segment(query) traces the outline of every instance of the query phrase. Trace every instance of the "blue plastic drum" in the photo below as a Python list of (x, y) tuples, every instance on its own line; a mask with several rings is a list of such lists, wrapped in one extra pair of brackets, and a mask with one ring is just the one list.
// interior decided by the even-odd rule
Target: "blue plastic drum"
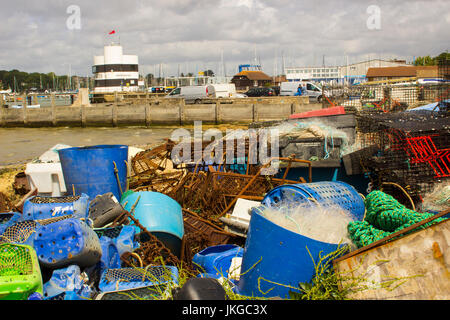
[(127, 168), (125, 161), (128, 159), (128, 146), (124, 145), (98, 145), (94, 146), (79, 147), (63, 149), (58, 151), (65, 182), (68, 193), (71, 194), (74, 187), (76, 195), (87, 194), (91, 199), (111, 191), (117, 199), (121, 199), (121, 194), (118, 182), (115, 173), (114, 162), (117, 167), (120, 184), (122, 192), (126, 190)]
[[(121, 203), (125, 210), (130, 211), (134, 204), (137, 203), (134, 209), (133, 215), (148, 231), (154, 235), (168, 247), (175, 255), (180, 256), (181, 250), (181, 243), (184, 233), (184, 224), (181, 206), (175, 200), (164, 194), (158, 192), (144, 191), (130, 193), (122, 199)], [(135, 227), (137, 233), (142, 232), (139, 228)]]
[(339, 206), (349, 212), (355, 220), (362, 220), (364, 217), (365, 209), (364, 200), (354, 187), (344, 182), (338, 182), (324, 181), (322, 182), (305, 183), (295, 184), (287, 184), (276, 187), (267, 193), (261, 203), (265, 206), (270, 208), (293, 207), (304, 204), (313, 206), (318, 205), (325, 207), (334, 206)]
[(315, 272), (314, 262), (318, 262), (323, 257), (339, 248), (339, 244), (321, 242), (290, 231), (268, 220), (259, 213), (257, 208), (253, 208), (243, 254), (240, 278), (236, 290), (240, 295), (260, 297), (274, 297), (289, 298), (289, 291), (299, 292), (298, 288), (300, 282), (310, 282)]

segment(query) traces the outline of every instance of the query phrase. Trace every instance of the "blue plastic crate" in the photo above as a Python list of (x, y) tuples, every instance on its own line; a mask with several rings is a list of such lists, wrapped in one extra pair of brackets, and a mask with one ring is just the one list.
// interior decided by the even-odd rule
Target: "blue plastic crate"
[[(153, 266), (145, 268), (130, 268), (108, 269), (103, 272), (99, 283), (100, 295), (97, 299), (102, 300), (111, 299), (126, 299), (127, 295), (135, 295), (147, 298), (158, 294), (158, 292), (152, 291), (152, 287), (166, 286), (168, 288), (178, 285), (178, 269), (174, 266)], [(110, 298), (105, 298), (107, 293)]]
[(314, 206), (319, 205), (325, 207), (338, 206), (347, 211), (353, 216), (355, 220), (362, 220), (364, 217), (365, 209), (364, 200), (354, 187), (346, 183), (337, 181), (325, 181), (319, 182), (281, 185), (268, 192), (261, 203), (267, 207), (281, 209), (285, 208), (287, 209), (295, 207), (299, 205), (309, 205)]
[(35, 196), (26, 200), (23, 207), (23, 220), (42, 220), (68, 216), (79, 219), (86, 219), (89, 211), (89, 197), (85, 194), (78, 196), (57, 197), (41, 196)]

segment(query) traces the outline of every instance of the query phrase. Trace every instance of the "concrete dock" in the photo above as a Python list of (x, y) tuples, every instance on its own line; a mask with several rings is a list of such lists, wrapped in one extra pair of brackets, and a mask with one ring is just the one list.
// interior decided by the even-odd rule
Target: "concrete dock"
[(282, 120), (288, 118), (291, 114), (323, 108), (321, 104), (309, 104), (308, 97), (277, 97), (246, 98), (236, 99), (212, 99), (203, 104), (185, 104), (183, 99), (155, 99), (139, 101), (127, 101), (97, 104), (91, 104), (76, 100), (72, 106), (61, 106), (53, 105), (49, 107), (33, 108), (22, 107), (17, 109), (7, 108), (0, 108), (0, 127), (57, 127), (66, 126), (70, 127), (125, 126), (180, 125), (190, 124), (196, 121), (202, 121), (206, 124), (249, 123), (260, 121)]

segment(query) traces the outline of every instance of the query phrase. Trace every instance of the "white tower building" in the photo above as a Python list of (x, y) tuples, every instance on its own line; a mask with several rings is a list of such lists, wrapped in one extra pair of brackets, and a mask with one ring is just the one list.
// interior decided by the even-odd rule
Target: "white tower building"
[(138, 91), (138, 82), (139, 78), (138, 65), (138, 55), (123, 55), (123, 47), (119, 44), (111, 43), (110, 45), (104, 46), (104, 56), (94, 56), (94, 65), (92, 68), (95, 80), (94, 89), (94, 93), (106, 93), (120, 91)]

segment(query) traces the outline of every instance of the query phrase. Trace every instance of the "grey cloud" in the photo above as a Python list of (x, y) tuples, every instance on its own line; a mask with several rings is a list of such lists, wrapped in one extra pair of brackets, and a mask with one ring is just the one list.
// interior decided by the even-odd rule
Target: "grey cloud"
[[(158, 64), (163, 63), (167, 74), (176, 74), (179, 66), (182, 72), (196, 72), (195, 68), (218, 67), (222, 50), (229, 74), (237, 70), (237, 64), (252, 62), (255, 50), (267, 73), (272, 73), (276, 56), (277, 70), (281, 71), (281, 54), (287, 65), (299, 64), (321, 64), (324, 54), (328, 64), (341, 64), (348, 55), (350, 62), (370, 56), (409, 58), (420, 55), (435, 55), (448, 49), (449, 37), (450, 6), (448, 1), (442, 0), (415, 1), (397, 0), (328, 1), (324, 0), (307, 1), (281, 0), (137, 0), (126, 1), (88, 0), (31, 1), (19, 0), (10, 3), (4, 0), (0, 14), (0, 69), (17, 69), (32, 71), (67, 73), (69, 63), (74, 73), (86, 75), (91, 67), (94, 55), (100, 55), (104, 44), (112, 37), (106, 34), (113, 29), (117, 31), (125, 53), (138, 55), (143, 73), (153, 72)], [(78, 5), (81, 9), (82, 30), (70, 30), (65, 26), (68, 15), (65, 11), (69, 5)], [(366, 10), (369, 5), (378, 5), (381, 10), (381, 30), (369, 30), (366, 25), (368, 15)]]

